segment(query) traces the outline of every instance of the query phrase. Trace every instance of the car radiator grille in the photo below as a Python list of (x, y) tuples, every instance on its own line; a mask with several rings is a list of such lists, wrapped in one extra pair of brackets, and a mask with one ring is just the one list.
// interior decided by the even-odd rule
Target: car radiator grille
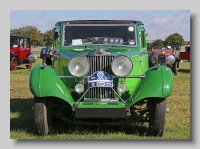
[(166, 62), (166, 58), (165, 54), (159, 54), (158, 57), (158, 63), (162, 65)]
[[(114, 58), (114, 56), (87, 56), (88, 59), (90, 63), (90, 70), (88, 74), (88, 76), (91, 76), (94, 72), (98, 71), (102, 71), (106, 72), (110, 75), (114, 76), (114, 74), (111, 69), (111, 63)], [(85, 94), (85, 98), (94, 98), (101, 99), (116, 98), (116, 96), (111, 88), (107, 87), (93, 87), (95, 88), (90, 88), (86, 95)], [(114, 90), (117, 90), (118, 83), (118, 79), (116, 78), (114, 78), (113, 82), (113, 86)], [(86, 88), (88, 88), (88, 84), (86, 82)]]

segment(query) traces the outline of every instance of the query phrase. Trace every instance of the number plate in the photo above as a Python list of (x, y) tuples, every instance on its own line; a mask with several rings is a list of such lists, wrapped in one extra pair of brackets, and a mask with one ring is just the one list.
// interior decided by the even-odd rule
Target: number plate
[(97, 86), (105, 86), (105, 82), (97, 82)]
[(88, 77), (88, 83), (90, 88), (95, 87), (113, 87), (113, 77), (106, 73), (107, 72), (100, 71), (98, 71), (92, 74), (92, 75)]

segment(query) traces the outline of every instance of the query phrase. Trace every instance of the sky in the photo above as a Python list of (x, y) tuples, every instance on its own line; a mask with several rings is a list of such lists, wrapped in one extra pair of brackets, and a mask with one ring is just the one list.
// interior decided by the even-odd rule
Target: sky
[(136, 20), (141, 21), (145, 24), (146, 31), (148, 34), (147, 40), (154, 40), (159, 39), (164, 40), (170, 35), (174, 33), (178, 33), (182, 36), (185, 41), (190, 41), (190, 10), (10, 10), (10, 29), (17, 29), (24, 26), (35, 26), (43, 33), (53, 28), (56, 22), (60, 21), (71, 20)]

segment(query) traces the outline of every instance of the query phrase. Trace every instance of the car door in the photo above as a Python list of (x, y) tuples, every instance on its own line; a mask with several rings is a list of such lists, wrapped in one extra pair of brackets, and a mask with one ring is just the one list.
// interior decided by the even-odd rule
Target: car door
[(19, 41), (18, 36), (10, 36), (10, 54), (14, 54), (17, 55), (18, 58), (20, 58), (20, 48), (18, 47), (19, 43)]
[(24, 49), (23, 50), (24, 54), (23, 61), (27, 61), (26, 60), (28, 56), (31, 52), (30, 38), (24, 38)]
[(25, 38), (21, 37), (19, 39), (19, 53), (18, 57), (21, 62), (24, 61), (25, 54), (24, 45), (24, 39)]

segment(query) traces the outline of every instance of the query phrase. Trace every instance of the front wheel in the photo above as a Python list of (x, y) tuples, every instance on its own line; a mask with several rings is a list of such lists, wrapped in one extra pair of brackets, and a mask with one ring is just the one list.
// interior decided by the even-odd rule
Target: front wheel
[(35, 117), (35, 127), (36, 131), (40, 134), (45, 135), (49, 133), (49, 129), (51, 124), (52, 119), (51, 118), (51, 111), (50, 106), (49, 102), (50, 103), (49, 98), (48, 101), (46, 97), (34, 97), (34, 102), (35, 100), (34, 107), (35, 113), (34, 111)]
[(32, 68), (32, 64), (27, 58), (26, 63), (27, 63), (29, 64), (25, 65), (27, 69), (31, 69)]
[(26, 66), (27, 69), (31, 69), (32, 67), (32, 63), (31, 62), (27, 65)]
[(13, 71), (17, 70), (18, 62), (17, 63), (17, 58), (15, 57), (14, 56), (10, 62), (10, 70)]
[(166, 111), (166, 98), (153, 98), (151, 102), (150, 100), (151, 103), (149, 115), (149, 134), (153, 136), (163, 136), (164, 129), (165, 125)]

